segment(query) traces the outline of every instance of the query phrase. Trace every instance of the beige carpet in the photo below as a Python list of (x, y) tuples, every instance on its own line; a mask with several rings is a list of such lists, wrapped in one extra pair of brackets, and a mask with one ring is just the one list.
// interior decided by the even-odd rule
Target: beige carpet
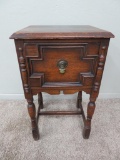
[[(108, 99), (106, 100), (97, 100), (97, 106), (96, 111), (93, 118), (92, 129), (90, 139), (86, 140), (82, 139), (82, 132), (83, 124), (81, 116), (44, 116), (39, 119), (39, 126), (41, 135), (41, 139), (38, 141), (33, 141), (31, 134), (31, 128), (28, 114), (27, 113), (26, 101), (21, 100), (11, 101), (13, 100), (6, 101), (4, 100), (0, 101), (0, 160), (120, 160), (120, 99)], [(65, 100), (65, 99), (61, 101), (59, 100), (45, 100), (44, 105), (46, 110), (51, 109), (75, 109), (76, 100)], [(85, 111), (88, 102), (84, 101), (83, 104)]]

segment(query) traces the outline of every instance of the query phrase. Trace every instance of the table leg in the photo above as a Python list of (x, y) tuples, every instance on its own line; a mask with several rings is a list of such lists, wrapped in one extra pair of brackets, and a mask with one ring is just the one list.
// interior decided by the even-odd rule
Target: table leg
[(39, 108), (42, 109), (43, 109), (43, 99), (41, 91), (39, 94), (38, 92), (38, 100)]
[(29, 99), (27, 99), (28, 105), (28, 112), (31, 119), (32, 131), (33, 136), (34, 140), (38, 140), (39, 138), (39, 134), (38, 125), (36, 119), (36, 111), (35, 106), (33, 102), (33, 98)]
[(78, 93), (77, 102), (77, 106), (76, 104), (77, 108), (81, 108), (82, 104), (82, 91), (79, 91)]
[(90, 100), (89, 104), (88, 102), (87, 113), (87, 119), (85, 120), (83, 133), (83, 137), (84, 139), (88, 139), (90, 134), (91, 128), (91, 123), (92, 117), (94, 113), (95, 107), (95, 102)]

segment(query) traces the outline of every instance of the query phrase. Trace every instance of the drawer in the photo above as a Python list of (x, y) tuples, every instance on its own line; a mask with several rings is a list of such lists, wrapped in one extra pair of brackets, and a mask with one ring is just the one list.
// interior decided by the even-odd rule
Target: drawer
[(26, 57), (27, 61), (28, 70), (29, 76), (29, 81), (30, 85), (35, 87), (44, 86), (44, 84), (50, 83), (54, 83), (54, 84), (59, 86), (61, 84), (66, 86), (66, 84), (83, 85), (91, 86), (93, 81), (96, 70), (96, 67), (99, 53), (100, 43), (91, 42), (87, 43), (88, 42), (84, 43), (34, 43), (24, 43), (24, 56)]

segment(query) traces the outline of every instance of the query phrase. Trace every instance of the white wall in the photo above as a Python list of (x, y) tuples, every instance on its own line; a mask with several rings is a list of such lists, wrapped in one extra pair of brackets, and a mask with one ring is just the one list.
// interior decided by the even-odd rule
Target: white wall
[(18, 66), (14, 45), (14, 41), (9, 39), (9, 36), (14, 32), (29, 25), (83, 25), (87, 24), (95, 26), (112, 32), (115, 36), (115, 38), (111, 40), (104, 74), (101, 88), (100, 93), (105, 96), (110, 97), (120, 97), (120, 37), (120, 1), (118, 0), (75, 0), (42, 0), (44, 1), (36, 0), (0, 0), (0, 98), (10, 98), (7, 96), (21, 94), (23, 93), (19, 71)]

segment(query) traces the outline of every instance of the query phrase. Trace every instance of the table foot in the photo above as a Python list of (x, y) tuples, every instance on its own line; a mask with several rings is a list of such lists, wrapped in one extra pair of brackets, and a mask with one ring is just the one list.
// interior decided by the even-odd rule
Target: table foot
[(40, 138), (39, 132), (38, 128), (34, 128), (36, 129), (32, 129), (32, 133), (34, 140), (39, 140)]
[(83, 132), (83, 138), (85, 139), (89, 139), (91, 129), (86, 127), (84, 127)]

